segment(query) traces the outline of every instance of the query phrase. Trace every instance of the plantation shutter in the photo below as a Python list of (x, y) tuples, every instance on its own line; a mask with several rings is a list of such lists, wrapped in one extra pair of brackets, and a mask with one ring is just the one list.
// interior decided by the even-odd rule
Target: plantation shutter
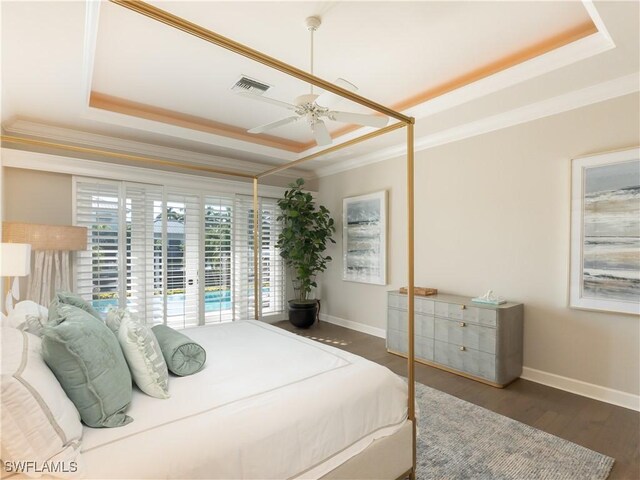
[(166, 322), (169, 326), (179, 328), (199, 325), (200, 321), (201, 302), (200, 287), (198, 279), (200, 266), (200, 233), (201, 229), (200, 196), (183, 193), (168, 191), (166, 199), (166, 230), (167, 268), (166, 277), (167, 301)]
[(233, 235), (234, 217), (233, 198), (228, 197), (204, 196), (204, 296), (205, 304), (204, 323), (216, 323), (233, 320), (232, 300), (233, 270)]
[(126, 246), (126, 307), (140, 318), (151, 324), (163, 323), (164, 311), (162, 225), (163, 205), (163, 192), (161, 187), (143, 185), (125, 184)]
[(121, 294), (119, 275), (119, 264), (121, 260), (119, 249), (121, 239), (120, 230), (120, 186), (118, 182), (95, 181), (87, 180), (76, 182), (75, 219), (75, 225), (87, 227), (87, 250), (77, 252), (75, 267), (76, 292), (92, 304), (99, 312), (106, 312), (110, 306), (118, 306)]
[[(194, 193), (153, 185), (98, 180), (75, 177), (75, 224), (87, 227), (89, 249), (78, 253), (75, 267), (76, 291), (104, 314), (111, 307), (127, 308), (149, 324), (165, 323), (176, 328), (254, 318), (253, 211), (253, 197), (244, 195), (217, 195)], [(259, 225), (259, 266), (260, 318), (281, 314), (285, 308), (285, 270), (276, 245), (281, 226), (277, 221), (278, 209), (276, 200), (261, 197)]]
[[(282, 227), (277, 221), (278, 209), (275, 199), (261, 198), (259, 202), (259, 209), (261, 213), (259, 220), (260, 243), (259, 280), (261, 297), (259, 317), (262, 318), (282, 313), (285, 309), (285, 274), (284, 263), (276, 247), (277, 239)], [(234, 319), (254, 319), (254, 267), (253, 263), (254, 253), (254, 237), (253, 198), (249, 196), (237, 195), (235, 205), (234, 246), (234, 294)]]
[(284, 312), (286, 286), (284, 262), (276, 246), (279, 234), (282, 230), (282, 224), (276, 220), (280, 210), (275, 199), (263, 198), (261, 202), (261, 276), (262, 296), (261, 311), (262, 317), (266, 317)]
[(254, 256), (253, 243), (253, 201), (252, 197), (241, 195), (236, 195), (234, 207), (235, 208), (234, 217), (234, 291), (233, 314), (234, 320), (241, 320), (254, 319), (254, 286), (253, 282), (254, 272), (253, 260)]

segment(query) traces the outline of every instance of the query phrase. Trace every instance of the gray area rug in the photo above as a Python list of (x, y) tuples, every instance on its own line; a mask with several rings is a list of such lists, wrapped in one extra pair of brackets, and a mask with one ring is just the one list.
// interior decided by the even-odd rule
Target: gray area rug
[(606, 479), (614, 463), (614, 459), (447, 394), (416, 382), (416, 396), (419, 409), (417, 459), (417, 479), (422, 480), (506, 479), (513, 480), (527, 480), (550, 479), (557, 480), (601, 480)]

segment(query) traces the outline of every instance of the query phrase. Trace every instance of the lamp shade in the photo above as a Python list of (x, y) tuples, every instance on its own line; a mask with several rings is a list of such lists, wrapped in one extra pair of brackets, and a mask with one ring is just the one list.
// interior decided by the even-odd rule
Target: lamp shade
[(31, 250), (31, 245), (22, 243), (2, 243), (0, 246), (0, 276), (5, 277), (16, 277), (27, 276), (30, 272)]

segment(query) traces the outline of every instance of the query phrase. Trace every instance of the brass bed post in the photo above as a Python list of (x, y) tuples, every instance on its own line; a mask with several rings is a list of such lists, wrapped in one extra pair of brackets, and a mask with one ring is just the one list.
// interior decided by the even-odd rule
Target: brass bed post
[(408, 418), (412, 423), (413, 434), (412, 449), (412, 467), (409, 473), (410, 479), (415, 480), (416, 472), (416, 425), (415, 406), (414, 295), (415, 284), (414, 271), (414, 127), (415, 119), (398, 112), (313, 75), (202, 27), (140, 0), (109, 0), (114, 3), (206, 41), (306, 82), (395, 119), (399, 122), (287, 163), (256, 174), (228, 170), (202, 165), (187, 164), (166, 159), (121, 153), (102, 149), (77, 146), (21, 137), (1, 135), (0, 142), (65, 150), (77, 153), (93, 154), (140, 163), (249, 179), (253, 181), (253, 231), (254, 305), (254, 319), (259, 320), (261, 303), (260, 267), (261, 244), (258, 187), (259, 178), (273, 174), (319, 157), (406, 126), (407, 130), (407, 212), (408, 216), (407, 231), (408, 291), (408, 354), (407, 358), (408, 396)]
[(258, 190), (258, 178), (254, 176), (253, 183), (253, 258), (254, 280), (254, 319), (259, 321), (260, 315), (259, 307), (260, 303), (260, 289), (259, 260), (260, 246), (258, 242), (260, 241), (259, 228), (259, 213)]
[(408, 417), (412, 422), (413, 431), (412, 448), (412, 458), (413, 464), (410, 479), (415, 480), (416, 476), (416, 459), (417, 455), (416, 450), (417, 445), (416, 436), (417, 431), (415, 411), (415, 363), (414, 340), (414, 309), (415, 305), (414, 298), (415, 293), (414, 288), (415, 281), (414, 270), (414, 123), (407, 123), (407, 217), (407, 237), (408, 283), (408, 357), (407, 361), (408, 373)]

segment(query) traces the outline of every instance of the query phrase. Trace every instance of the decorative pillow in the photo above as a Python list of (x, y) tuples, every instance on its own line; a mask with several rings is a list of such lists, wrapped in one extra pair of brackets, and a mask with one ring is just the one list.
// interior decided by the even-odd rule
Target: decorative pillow
[(71, 474), (78, 475), (81, 469), (80, 443), (82, 428), (78, 412), (51, 371), (44, 362), (41, 353), (41, 339), (28, 333), (12, 328), (2, 328), (0, 334), (2, 347), (1, 364), (1, 403), (0, 454), (5, 470), (10, 466), (14, 472), (25, 474), (30, 477), (37, 477), (41, 476), (33, 465), (17, 462), (36, 462), (37, 469), (43, 471), (47, 466), (57, 468), (58, 472), (49, 471), (49, 475), (62, 476)]
[(117, 335), (122, 320), (124, 315), (128, 313), (126, 309), (123, 309), (115, 307), (111, 307), (106, 314), (105, 319), (105, 324)]
[(176, 375), (183, 376), (194, 374), (201, 370), (206, 361), (206, 352), (203, 347), (193, 341), (188, 337), (165, 325), (157, 325), (151, 328), (157, 339), (169, 370)]
[(52, 325), (56, 325), (62, 321), (63, 316), (59, 311), (60, 305), (71, 305), (87, 312), (97, 319), (102, 320), (101, 316), (93, 307), (90, 303), (74, 293), (65, 291), (58, 291), (49, 306), (49, 314), (48, 323)]
[(92, 427), (115, 427), (128, 424), (133, 420), (124, 413), (132, 400), (132, 384), (130, 372), (117, 339), (104, 323), (85, 311), (72, 305), (60, 304), (57, 311), (61, 315), (59, 324), (46, 326), (43, 332), (43, 357), (78, 410), (84, 423)]
[(124, 313), (117, 335), (125, 357), (136, 385), (145, 393), (153, 397), (165, 399), (169, 397), (168, 388), (168, 369), (158, 342), (151, 328), (132, 318), (128, 311)]
[(47, 324), (47, 319), (42, 317), (39, 315), (34, 315), (28, 314), (26, 316), (26, 320), (25, 324), (20, 329), (34, 335), (41, 337), (44, 326)]
[[(26, 300), (16, 304), (12, 312), (6, 318), (3, 325), (27, 331), (35, 335), (41, 336), (42, 325), (46, 324), (48, 320), (48, 309), (30, 300)], [(29, 319), (30, 316), (34, 318)]]

